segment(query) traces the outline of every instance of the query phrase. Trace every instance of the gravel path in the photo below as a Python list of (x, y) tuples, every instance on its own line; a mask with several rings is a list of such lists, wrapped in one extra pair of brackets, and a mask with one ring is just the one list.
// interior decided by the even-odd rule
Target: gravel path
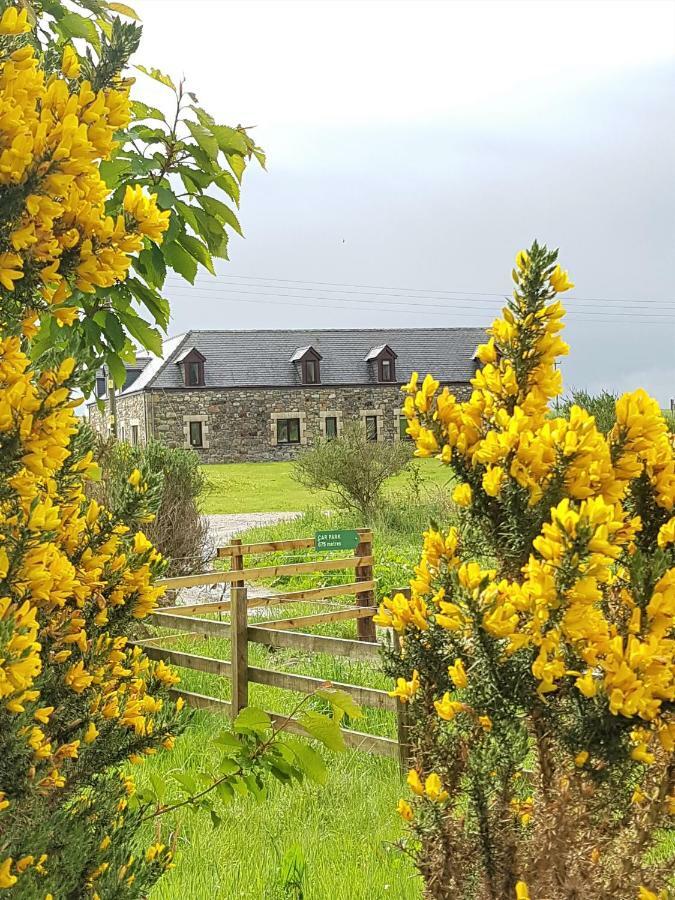
[[(295, 512), (244, 513), (238, 514), (214, 514), (206, 516), (209, 524), (209, 542), (212, 556), (215, 557), (216, 548), (228, 545), (232, 538), (253, 527), (268, 525), (297, 518), (303, 514)], [(179, 589), (175, 604), (187, 605), (217, 601), (229, 598), (229, 586), (218, 584)], [(270, 588), (251, 583), (248, 587), (248, 596), (271, 594)]]
[(206, 516), (209, 524), (209, 539), (214, 548), (227, 545), (233, 537), (253, 527), (269, 525), (279, 522), (292, 520), (301, 516), (301, 512), (268, 512), (262, 513), (214, 514)]

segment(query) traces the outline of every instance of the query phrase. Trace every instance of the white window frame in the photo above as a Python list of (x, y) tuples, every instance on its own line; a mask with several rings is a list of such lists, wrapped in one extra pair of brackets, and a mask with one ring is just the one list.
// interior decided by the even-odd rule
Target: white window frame
[[(307, 444), (306, 421), (306, 413), (295, 410), (291, 411), (275, 412), (271, 414), (270, 431), (270, 441), (272, 446), (277, 447), (292, 447), (303, 446)], [(277, 438), (277, 422), (281, 419), (295, 419), (299, 419), (299, 443), (278, 443)]]
[[(209, 419), (207, 415), (187, 415), (183, 416), (184, 446), (185, 449), (203, 450), (210, 448), (209, 437), (209, 427), (208, 423)], [(199, 422), (202, 426), (202, 447), (193, 447), (190, 441), (190, 425), (194, 422)]]
[(320, 424), (321, 436), (323, 439), (327, 439), (327, 435), (326, 420), (329, 418), (335, 418), (337, 427), (337, 438), (341, 435), (343, 427), (342, 414), (342, 410), (322, 410), (320, 413)]

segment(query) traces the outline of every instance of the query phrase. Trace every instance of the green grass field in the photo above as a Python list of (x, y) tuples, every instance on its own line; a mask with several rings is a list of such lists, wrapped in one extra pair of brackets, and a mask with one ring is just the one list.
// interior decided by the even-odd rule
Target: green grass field
[[(403, 794), (396, 762), (352, 751), (328, 757), (329, 779), (323, 787), (307, 784), (287, 789), (274, 784), (266, 801), (258, 805), (252, 800), (237, 800), (222, 811), (222, 825), (214, 831), (207, 816), (184, 810), (164, 827), (178, 827), (178, 850), (175, 867), (162, 879), (149, 896), (155, 900), (280, 900), (297, 896), (283, 891), (280, 884), (281, 859), (294, 846), (301, 847), (306, 866), (303, 887), (305, 900), (371, 900), (389, 897), (396, 900), (420, 900), (421, 885), (407, 858), (392, 846), (403, 830), (395, 809), (397, 798)], [(210, 742), (219, 723), (206, 713), (199, 713), (187, 734), (177, 741), (173, 752), (162, 756), (154, 769), (167, 777), (172, 770), (208, 770), (213, 759)]]
[[(329, 506), (329, 497), (321, 493), (313, 493), (292, 479), (293, 462), (264, 462), (260, 463), (236, 463), (205, 465), (203, 469), (209, 482), (209, 488), (203, 500), (202, 509), (205, 514), (283, 511), (302, 511), (311, 506), (322, 508)], [(438, 485), (446, 484), (449, 478), (448, 471), (434, 459), (414, 460), (413, 464), (419, 468), (425, 480)], [(390, 491), (399, 489), (406, 482), (406, 474), (391, 479), (386, 488)]]
[[(207, 816), (184, 809), (168, 815), (163, 827), (178, 834), (177, 866), (152, 891), (152, 900), (180, 898), (231, 900), (271, 900), (286, 897), (279, 885), (280, 862), (286, 852), (295, 845), (301, 847), (306, 865), (304, 882), (305, 900), (363, 900), (390, 896), (399, 900), (419, 900), (421, 884), (407, 858), (392, 846), (404, 830), (395, 809), (397, 799), (405, 793), (396, 761), (353, 751), (340, 754), (325, 753), (330, 777), (324, 787), (307, 784), (289, 789), (272, 784), (266, 801), (258, 805), (251, 799), (238, 800), (221, 810), (223, 824), (214, 831)], [(173, 752), (152, 759), (132, 771), (141, 786), (153, 770), (171, 784), (172, 771), (213, 771), (216, 763), (212, 739), (224, 721), (207, 712), (198, 712), (186, 733), (179, 738)], [(388, 687), (385, 677), (368, 665), (344, 659), (284, 650), (273, 652), (261, 645), (249, 645), (250, 664), (283, 671), (299, 672), (337, 681)], [(300, 695), (261, 685), (250, 685), (250, 704), (288, 714)], [(226, 699), (230, 696), (230, 680), (203, 673), (182, 670), (182, 688)], [(230, 657), (230, 641), (217, 639), (197, 640), (187, 637), (171, 642), (175, 649), (226, 659)], [(391, 737), (395, 735), (394, 714), (364, 708), (364, 718), (350, 724), (353, 728)], [(355, 623), (351, 621), (316, 628), (343, 637), (354, 637)], [(294, 615), (296, 605), (287, 605), (283, 614)]]

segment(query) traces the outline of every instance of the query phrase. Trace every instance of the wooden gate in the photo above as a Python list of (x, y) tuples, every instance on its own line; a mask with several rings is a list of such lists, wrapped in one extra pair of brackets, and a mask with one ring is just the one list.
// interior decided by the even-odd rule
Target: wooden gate
[[(195, 635), (225, 638), (231, 640), (231, 656), (229, 660), (201, 656), (158, 646), (178, 635), (157, 636), (140, 642), (149, 658), (163, 660), (175, 666), (223, 676), (231, 680), (231, 701), (177, 689), (172, 692), (192, 706), (235, 717), (248, 703), (249, 683), (262, 684), (300, 693), (311, 693), (327, 683), (322, 679), (252, 666), (248, 662), (248, 646), (250, 642), (278, 648), (291, 648), (304, 652), (325, 653), (379, 665), (381, 658), (374, 625), (376, 583), (373, 577), (372, 531), (358, 528), (358, 545), (350, 557), (316, 559), (273, 566), (245, 566), (246, 556), (281, 552), (309, 550), (315, 547), (315, 538), (243, 544), (237, 540), (217, 551), (218, 558), (230, 558), (230, 569), (162, 580), (165, 587), (175, 589), (200, 585), (230, 584), (230, 600), (169, 607), (155, 611), (147, 621), (162, 628), (179, 629), (179, 635)], [(347, 746), (382, 755), (397, 757), (405, 764), (404, 718), (402, 705), (383, 690), (345, 683), (331, 682), (333, 686), (349, 693), (359, 705), (396, 712), (398, 720), (399, 741), (346, 729), (341, 730)], [(285, 576), (340, 571), (354, 571), (354, 579), (348, 583), (249, 597), (247, 583)], [(249, 609), (263, 606), (282, 606), (288, 602), (334, 605), (339, 597), (355, 597), (352, 605), (322, 612), (250, 623)], [(300, 630), (316, 625), (355, 618), (357, 625), (357, 640), (326, 636)], [(306, 734), (296, 720), (268, 710), (270, 717), (285, 730)], [(229, 612), (229, 623), (203, 617)]]

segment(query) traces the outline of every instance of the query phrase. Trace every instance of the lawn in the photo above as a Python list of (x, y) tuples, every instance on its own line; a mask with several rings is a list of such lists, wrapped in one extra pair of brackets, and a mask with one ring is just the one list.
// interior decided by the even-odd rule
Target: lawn
[[(203, 469), (207, 477), (210, 487), (203, 499), (202, 508), (205, 514), (281, 511), (302, 511), (311, 506), (325, 507), (329, 506), (329, 499), (325, 494), (312, 492), (292, 479), (293, 462), (261, 462), (256, 463), (235, 463), (204, 465)], [(415, 465), (425, 481), (443, 486), (449, 482), (449, 472), (434, 459), (414, 460)], [(409, 477), (404, 474), (391, 479), (386, 488), (390, 491), (400, 489)]]
[[(222, 825), (214, 831), (208, 818), (184, 808), (166, 817), (165, 829), (178, 832), (178, 864), (151, 893), (152, 900), (172, 900), (179, 897), (254, 900), (295, 897), (282, 891), (279, 881), (281, 859), (293, 846), (301, 847), (306, 866), (303, 888), (305, 900), (361, 900), (390, 896), (399, 900), (420, 900), (420, 883), (407, 857), (392, 846), (404, 831), (396, 810), (396, 800), (405, 793), (396, 761), (351, 750), (342, 754), (325, 754), (330, 778), (324, 787), (308, 784), (288, 789), (272, 783), (268, 800), (258, 805), (251, 799), (239, 799), (221, 810)], [(217, 716), (199, 711), (187, 732), (180, 737), (173, 752), (150, 759), (132, 771), (141, 786), (153, 771), (171, 784), (171, 772), (214, 771), (216, 763), (212, 737), (224, 724)], [(387, 678), (368, 665), (340, 658), (282, 650), (273, 652), (261, 645), (249, 645), (250, 664), (283, 671), (300, 672), (337, 681), (387, 687)], [(289, 714), (299, 695), (254, 683), (250, 687), (250, 704)], [(181, 670), (184, 689), (227, 699), (230, 695), (230, 680), (203, 673)], [(230, 658), (230, 642), (222, 639), (197, 640), (186, 636), (171, 643), (175, 649), (218, 658)], [(364, 709), (364, 717), (351, 727), (390, 737), (396, 736), (394, 714), (378, 710)], [(341, 637), (354, 637), (354, 621), (325, 626)], [(288, 605), (283, 612), (292, 615), (296, 605)]]
[[(408, 859), (391, 845), (403, 832), (395, 808), (398, 797), (404, 795), (395, 761), (350, 751), (328, 757), (329, 779), (323, 787), (307, 784), (286, 789), (274, 783), (266, 801), (258, 805), (252, 799), (238, 799), (222, 811), (222, 825), (214, 831), (207, 816), (184, 810), (166, 825), (179, 828), (176, 865), (150, 893), (151, 900), (283, 900), (299, 896), (282, 890), (280, 875), (282, 857), (295, 846), (301, 848), (306, 867), (303, 882), (304, 900), (367, 900), (390, 897), (394, 900), (420, 900), (420, 883)], [(208, 713), (199, 713), (188, 732), (177, 741), (173, 752), (152, 761), (153, 769), (168, 777), (172, 771), (210, 770), (214, 757), (209, 748), (218, 723)]]

